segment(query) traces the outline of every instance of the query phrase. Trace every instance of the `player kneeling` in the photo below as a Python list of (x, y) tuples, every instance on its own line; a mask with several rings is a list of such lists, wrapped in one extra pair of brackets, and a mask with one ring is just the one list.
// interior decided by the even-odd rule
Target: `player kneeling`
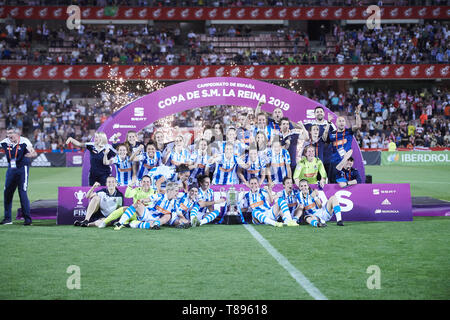
[(272, 190), (272, 186), (270, 185), (265, 189), (261, 189), (257, 177), (252, 177), (249, 181), (249, 183), (251, 190), (245, 194), (241, 202), (241, 210), (244, 211), (251, 209), (252, 215), (252, 220), (254, 224), (267, 224), (278, 227), (282, 227), (284, 223), (277, 222), (278, 216), (278, 211), (271, 207), (270, 204), (274, 201)]
[(300, 197), (301, 202), (300, 207), (302, 211), (299, 221), (308, 223), (315, 227), (327, 227), (326, 223), (331, 219), (333, 214), (336, 216), (337, 224), (339, 226), (344, 226), (341, 215), (341, 209), (338, 201), (335, 196), (330, 197), (326, 203), (323, 205), (318, 195), (317, 190), (312, 191), (310, 188), (306, 179), (303, 179), (299, 181)]
[(130, 227), (137, 229), (148, 229), (159, 230), (162, 225), (173, 223), (178, 214), (177, 205), (178, 183), (171, 182), (167, 184), (166, 193), (154, 195), (150, 197), (151, 202), (150, 206), (146, 206), (139, 200), (136, 206), (136, 220), (130, 222)]

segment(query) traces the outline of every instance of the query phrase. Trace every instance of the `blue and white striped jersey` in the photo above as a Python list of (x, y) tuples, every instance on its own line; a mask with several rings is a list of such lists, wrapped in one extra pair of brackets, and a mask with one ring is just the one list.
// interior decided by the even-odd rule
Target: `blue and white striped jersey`
[(130, 161), (130, 157), (126, 155), (126, 158), (122, 160), (119, 156), (120, 155), (116, 155), (113, 159), (113, 164), (115, 165), (116, 171), (116, 178), (119, 186), (127, 186), (132, 179), (132, 161)]
[(216, 166), (212, 181), (212, 184), (217, 185), (239, 184), (239, 180), (237, 174), (237, 168), (239, 164), (243, 165), (243, 162), (238, 156), (234, 155), (230, 158), (226, 158), (223, 153), (216, 161)]
[(182, 151), (180, 152), (176, 152), (174, 147), (171, 151), (167, 161), (166, 165), (169, 166), (173, 167), (178, 166), (181, 164), (186, 164), (190, 163), (191, 155), (187, 149), (180, 150)]
[(247, 169), (244, 169), (243, 172), (245, 179), (249, 182), (250, 178), (255, 177), (259, 180), (264, 173), (265, 175), (266, 165), (264, 161), (264, 160), (259, 157), (258, 157), (256, 161), (251, 161), (248, 155), (245, 163), (251, 166)]
[(291, 165), (291, 159), (288, 151), (282, 148), (278, 154), (275, 154), (271, 149), (268, 156), (270, 164), (270, 172), (272, 179), (273, 183), (283, 183), (283, 178), (288, 175), (287, 167)]
[(189, 179), (190, 183), (194, 183), (198, 181), (197, 180), (196, 177), (201, 174), (205, 174), (205, 170), (211, 165), (208, 162), (211, 157), (206, 153), (207, 154), (201, 154), (197, 151), (194, 151), (191, 155), (190, 161), (194, 164), (198, 164), (197, 168), (194, 168), (192, 171)]
[(161, 152), (157, 150), (153, 157), (150, 157), (146, 152), (141, 154), (138, 158), (139, 162), (138, 181), (142, 180), (143, 176), (148, 175), (150, 170), (160, 165), (162, 161)]
[(263, 189), (259, 189), (255, 194), (251, 191), (247, 192), (242, 199), (240, 204), (241, 208), (250, 208), (253, 210), (259, 209), (266, 210), (271, 209), (271, 207), (269, 203), (269, 196), (267, 191)]
[(182, 214), (187, 220), (191, 220), (190, 219), (191, 210), (196, 206), (199, 206), (197, 201), (191, 200), (188, 194), (189, 193), (183, 193), (183, 194), (177, 201), (178, 212)]
[(287, 206), (287, 207), (290, 212), (292, 217), (296, 208), (297, 208), (300, 202), (300, 194), (299, 196), (300, 191), (296, 189), (293, 189), (291, 193), (289, 194), (284, 190), (279, 192), (278, 194), (279, 198), (278, 199), (278, 203), (281, 209), (281, 204), (283, 200)]

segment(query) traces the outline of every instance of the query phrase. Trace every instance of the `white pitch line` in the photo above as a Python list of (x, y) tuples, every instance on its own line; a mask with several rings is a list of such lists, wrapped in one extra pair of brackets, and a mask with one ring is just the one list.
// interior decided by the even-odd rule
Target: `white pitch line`
[(296, 281), (302, 288), (308, 292), (308, 294), (316, 300), (328, 300), (311, 282), (280, 253), (260, 234), (250, 225), (246, 224), (244, 226), (252, 235), (272, 256), (276, 260)]

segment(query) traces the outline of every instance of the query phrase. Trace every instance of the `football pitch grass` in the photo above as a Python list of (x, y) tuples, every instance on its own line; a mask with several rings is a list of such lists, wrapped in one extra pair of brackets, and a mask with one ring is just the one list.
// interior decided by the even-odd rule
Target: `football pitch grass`
[[(322, 230), (309, 226), (276, 228), (268, 226), (251, 226), (279, 255), (273, 255), (242, 225), (210, 225), (183, 230), (164, 227), (158, 231), (124, 229), (120, 230), (57, 226), (54, 220), (35, 220), (32, 227), (22, 227), (22, 221), (14, 221), (14, 225), (0, 226), (1, 251), (0, 299), (116, 299), (223, 300), (309, 300), (314, 298), (305, 289), (304, 281), (284, 268), (280, 256), (295, 270), (299, 272), (327, 299), (420, 299), (450, 299), (449, 235), (450, 221), (449, 217), (417, 217), (411, 222), (345, 222), (345, 227), (338, 227), (334, 222)], [(366, 166), (366, 174), (373, 175), (373, 183), (410, 183), (412, 196), (428, 196), (450, 201), (450, 169), (444, 166), (428, 167), (392, 167)], [(29, 196), (31, 201), (42, 199), (57, 199), (57, 186), (76, 186), (81, 184), (81, 168), (32, 168), (30, 174)], [(78, 267), (80, 272), (80, 289), (68, 289), (71, 279), (70, 265)], [(368, 289), (373, 273), (371, 266), (379, 267), (380, 289)], [(20, 204), (17, 192), (13, 204), (13, 218)], [(0, 178), (3, 186), (5, 169), (0, 169)], [(3, 193), (0, 199), (3, 205)]]

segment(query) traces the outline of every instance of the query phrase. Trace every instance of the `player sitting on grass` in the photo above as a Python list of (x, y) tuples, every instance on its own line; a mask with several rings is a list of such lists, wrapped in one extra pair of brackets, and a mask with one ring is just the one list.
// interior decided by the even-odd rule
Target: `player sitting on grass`
[(331, 219), (333, 214), (336, 216), (337, 224), (339, 226), (344, 226), (341, 215), (341, 208), (335, 195), (331, 197), (323, 204), (319, 197), (317, 190), (312, 191), (310, 188), (306, 179), (302, 179), (299, 184), (300, 193), (299, 195), (300, 200), (301, 216), (298, 220), (302, 223), (305, 222), (315, 227), (327, 227), (326, 223)]
[(285, 214), (284, 223), (289, 226), (298, 225), (298, 221), (301, 214), (299, 193), (300, 191), (293, 188), (294, 184), (293, 178), (289, 177), (285, 177), (283, 180), (283, 184), (284, 190), (278, 193), (278, 198), (274, 204)]
[(199, 203), (198, 210), (194, 207), (195, 210), (192, 210), (190, 215), (191, 225), (194, 227), (203, 225), (212, 222), (219, 214), (219, 210), (214, 210), (214, 204), (223, 204), (226, 200), (222, 198), (218, 200), (214, 200), (214, 192), (210, 187), (211, 181), (210, 177), (205, 175), (201, 175), (196, 178), (200, 184), (200, 188), (198, 190), (198, 205)]
[(104, 220), (107, 217), (115, 210), (123, 205), (123, 195), (117, 188), (117, 182), (115, 177), (109, 176), (106, 180), (106, 188), (102, 189), (98, 192), (94, 192), (94, 189), (100, 186), (100, 182), (96, 182), (87, 193), (85, 197), (90, 199), (85, 218), (83, 221), (75, 221), (74, 226), (80, 226), (84, 227), (100, 225)]
[[(151, 178), (148, 176), (144, 176), (141, 181), (141, 187), (133, 187), (136, 182), (136, 177), (134, 176), (132, 181), (128, 186), (125, 192), (125, 198), (133, 198), (133, 207), (140, 200), (150, 202), (149, 197), (155, 193), (151, 186)], [(114, 221), (120, 218), (120, 219), (115, 225), (120, 229), (121, 226), (126, 225), (132, 220), (135, 220), (135, 207), (129, 210), (128, 211), (129, 207), (124, 206), (119, 208), (114, 211), (102, 222), (98, 226), (99, 228), (103, 228), (107, 226)]]
[(150, 197), (151, 202), (149, 206), (145, 205), (142, 200), (139, 200), (135, 208), (136, 216), (136, 220), (130, 221), (130, 227), (137, 229), (151, 229), (158, 230), (163, 225), (173, 222), (172, 217), (178, 216), (177, 204), (178, 184), (173, 182), (168, 182), (166, 189), (166, 193), (162, 194), (157, 194)]
[(282, 227), (284, 223), (278, 222), (277, 223), (278, 215), (269, 204), (273, 202), (272, 185), (270, 185), (265, 189), (261, 189), (257, 178), (254, 177), (249, 180), (250, 187), (250, 191), (246, 193), (240, 203), (241, 209), (244, 212), (250, 209), (252, 213), (252, 219), (254, 224), (267, 224), (278, 227)]

